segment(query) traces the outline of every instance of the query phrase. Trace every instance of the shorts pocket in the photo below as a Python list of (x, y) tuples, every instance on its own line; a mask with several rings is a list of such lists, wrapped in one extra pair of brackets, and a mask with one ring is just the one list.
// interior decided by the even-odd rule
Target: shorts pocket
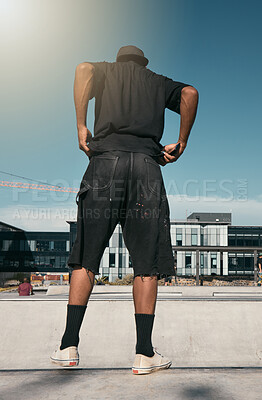
[(144, 159), (146, 169), (147, 179), (147, 185), (150, 192), (156, 195), (160, 198), (162, 183), (163, 182), (161, 170), (159, 164), (150, 158), (146, 157)]
[(95, 190), (104, 190), (109, 188), (112, 184), (113, 179), (115, 172), (116, 167), (119, 157), (120, 156), (108, 155), (93, 155), (90, 160), (90, 162), (82, 181), (84, 185), (88, 188)]

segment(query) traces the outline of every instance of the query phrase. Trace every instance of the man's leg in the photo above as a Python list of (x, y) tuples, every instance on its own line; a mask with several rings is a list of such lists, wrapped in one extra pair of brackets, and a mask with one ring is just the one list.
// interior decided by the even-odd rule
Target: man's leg
[(71, 346), (78, 346), (79, 340), (79, 333), (86, 309), (88, 301), (92, 291), (94, 283), (95, 274), (89, 270), (79, 266), (75, 266), (73, 271), (70, 283), (69, 297), (69, 301), (67, 307), (67, 318), (65, 331), (61, 341), (60, 351), (64, 349)]
[[(137, 339), (136, 350), (136, 354), (142, 354), (151, 358), (154, 355), (151, 337), (153, 326), (158, 283), (157, 254), (159, 231), (159, 210), (161, 202), (160, 192), (162, 181), (161, 171), (158, 164), (153, 161), (150, 162), (150, 157), (142, 153), (135, 153), (131, 152), (129, 167), (130, 171), (126, 194), (125, 203), (126, 214), (121, 221), (123, 236), (126, 246), (131, 256), (135, 275), (133, 287), (133, 297), (135, 309), (135, 316)], [(149, 188), (150, 182), (154, 188), (154, 194)]]
[[(158, 164), (148, 156), (142, 153), (134, 153), (130, 152), (130, 185), (128, 185), (126, 195), (126, 214), (121, 223), (124, 241), (132, 259), (132, 264), (134, 271), (133, 297), (134, 301), (137, 341), (135, 350), (136, 354), (132, 370), (134, 374), (142, 374), (169, 367), (172, 362), (161, 355), (152, 344), (151, 339), (154, 319), (158, 285), (158, 281), (162, 275), (168, 275), (171, 271), (171, 263), (168, 257), (172, 249), (171, 243), (168, 243), (168, 229), (166, 208), (163, 200), (164, 196), (164, 188), (162, 175)], [(167, 246), (167, 258), (165, 251)]]
[[(106, 245), (112, 234), (118, 222), (118, 215), (114, 211), (119, 209), (122, 199), (114, 194), (115, 181), (125, 181), (127, 169), (126, 162), (126, 152), (105, 152), (92, 157), (81, 182), (79, 191), (77, 195), (78, 200), (77, 229), (77, 233), (71, 253), (67, 263), (73, 270), (70, 284), (69, 299), (67, 307), (67, 319), (65, 332), (62, 339), (60, 350), (64, 349), (71, 346), (77, 346), (79, 341), (79, 333), (82, 321), (83, 320), (89, 298), (93, 288), (95, 275), (99, 270), (99, 264), (103, 255)], [(91, 267), (92, 271), (87, 268), (82, 267), (82, 265), (87, 265)]]
[(133, 296), (135, 311), (136, 331), (137, 337), (136, 350), (136, 354), (142, 354), (150, 357), (154, 355), (151, 339), (152, 332), (154, 319), (154, 315), (157, 296), (158, 281), (156, 275), (152, 276), (137, 276), (134, 278), (133, 289)]
[[(79, 339), (79, 332), (86, 309), (88, 300), (93, 288), (95, 275), (99, 270), (99, 265), (108, 241), (111, 237), (118, 222), (118, 211), (121, 207), (123, 199), (121, 193), (115, 193), (115, 183), (125, 183), (126, 175), (128, 171), (126, 163), (126, 152), (103, 152), (105, 153), (93, 156), (84, 175), (80, 186), (78, 207), (77, 228), (77, 235), (68, 261), (68, 265), (74, 268), (71, 279), (70, 286), (68, 309), (66, 329), (62, 341), (60, 350), (70, 346), (77, 346)], [(81, 267), (82, 264), (90, 266), (93, 271)]]
[(69, 305), (87, 305), (90, 296), (93, 288), (95, 276), (94, 273), (84, 267), (76, 266), (72, 273), (70, 284), (69, 297)]
[(152, 276), (137, 276), (134, 278), (133, 289), (133, 296), (135, 311), (135, 313), (154, 314), (157, 296), (158, 283), (157, 279), (157, 275)]

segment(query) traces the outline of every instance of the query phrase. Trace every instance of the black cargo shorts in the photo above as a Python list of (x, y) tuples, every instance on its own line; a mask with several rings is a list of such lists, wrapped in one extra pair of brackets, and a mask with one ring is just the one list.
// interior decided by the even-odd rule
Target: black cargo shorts
[(139, 275), (144, 276), (157, 275), (157, 280), (174, 275), (174, 259), (171, 242), (170, 227), (170, 211), (160, 165), (150, 156), (143, 153), (114, 150), (95, 154), (90, 156), (89, 163), (81, 182), (79, 191), (76, 197), (76, 202), (78, 206), (77, 217), (77, 235), (67, 263), (70, 267), (81, 266), (99, 275), (99, 265), (108, 242), (117, 224), (120, 223), (122, 230), (124, 242), (130, 254), (135, 277)]

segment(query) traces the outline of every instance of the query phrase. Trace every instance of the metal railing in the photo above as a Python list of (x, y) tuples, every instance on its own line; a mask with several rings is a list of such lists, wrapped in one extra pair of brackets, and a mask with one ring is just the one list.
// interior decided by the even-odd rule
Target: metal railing
[(175, 254), (175, 262), (177, 257), (176, 256), (178, 251), (196, 252), (196, 285), (199, 285), (200, 260), (200, 252), (220, 252), (220, 276), (223, 276), (223, 252), (248, 253), (253, 253), (254, 259), (254, 282), (257, 283), (258, 274), (258, 270), (257, 266), (258, 262), (258, 253), (262, 253), (262, 247), (244, 246), (246, 247), (230, 246), (177, 246), (173, 245), (172, 248)]

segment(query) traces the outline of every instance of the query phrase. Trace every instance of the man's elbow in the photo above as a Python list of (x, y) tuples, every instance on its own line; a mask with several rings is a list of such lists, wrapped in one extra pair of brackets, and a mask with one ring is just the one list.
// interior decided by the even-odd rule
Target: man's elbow
[(87, 62), (83, 62), (83, 63), (78, 64), (76, 68), (76, 72), (84, 72), (93, 73), (95, 69), (95, 67), (91, 64)]
[(192, 86), (187, 86), (183, 88), (181, 92), (181, 95), (183, 95), (188, 98), (192, 99), (196, 101), (198, 101), (199, 95), (199, 94), (196, 88)]

